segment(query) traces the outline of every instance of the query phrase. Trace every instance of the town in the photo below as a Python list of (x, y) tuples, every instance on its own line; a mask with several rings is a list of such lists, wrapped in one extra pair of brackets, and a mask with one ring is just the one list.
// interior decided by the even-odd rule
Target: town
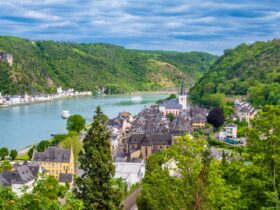
[(65, 90), (62, 89), (62, 87), (58, 87), (56, 93), (52, 94), (35, 94), (29, 95), (26, 93), (23, 95), (12, 95), (14, 96), (8, 95), (2, 95), (0, 91), (0, 107), (13, 106), (19, 105), (36, 103), (47, 102), (59, 99), (75, 97), (76, 96), (91, 96), (93, 92), (89, 91), (81, 91), (83, 92), (76, 91), (72, 88)]
[[(111, 132), (111, 148), (113, 156), (114, 164), (116, 168), (115, 179), (120, 179), (125, 183), (129, 189), (141, 182), (145, 175), (146, 165), (147, 159), (153, 154), (166, 149), (173, 145), (177, 138), (187, 135), (191, 139), (199, 132), (207, 129), (207, 117), (209, 114), (209, 110), (203, 107), (192, 105), (188, 102), (188, 95), (185, 89), (183, 80), (178, 97), (174, 96), (171, 98), (161, 101), (157, 104), (146, 107), (134, 117), (131, 113), (125, 111), (118, 114), (118, 116), (108, 121), (108, 128)], [(52, 145), (45, 147), (43, 151), (38, 152), (34, 149), (32, 152), (30, 161), (11, 161), (12, 169), (2, 171), (0, 175), (0, 182), (6, 186), (11, 186), (12, 190), (20, 197), (23, 193), (23, 189), (31, 193), (36, 181), (35, 177), (44, 172), (44, 173), (55, 176), (61, 185), (70, 184), (70, 191), (74, 185), (74, 176), (82, 176), (84, 172), (80, 169), (71, 144), (71, 148), (62, 148), (56, 145)], [(243, 122), (249, 126), (251, 121), (257, 116), (257, 111), (247, 102), (234, 101), (234, 113), (230, 116), (232, 123), (228, 123), (217, 132), (214, 135), (215, 140), (231, 147), (246, 147), (246, 137), (238, 134), (238, 125), (232, 122)], [(231, 151), (211, 146), (210, 150), (212, 158), (213, 157), (221, 161), (223, 153), (227, 154)], [(59, 87), (55, 97), (67, 96), (76, 93), (72, 90), (64, 92)], [(79, 141), (83, 141), (84, 135), (80, 135)], [(9, 160), (8, 154), (2, 158)], [(232, 156), (227, 159), (229, 160), (236, 157)]]

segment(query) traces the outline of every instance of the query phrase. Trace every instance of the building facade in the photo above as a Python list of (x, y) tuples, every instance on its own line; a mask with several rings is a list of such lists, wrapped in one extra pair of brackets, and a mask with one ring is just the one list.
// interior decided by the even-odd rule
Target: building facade
[(248, 124), (250, 121), (250, 120), (254, 119), (257, 113), (257, 110), (251, 106), (252, 105), (248, 102), (239, 102), (237, 99), (234, 103), (234, 111), (240, 121), (245, 120)]
[(167, 148), (172, 145), (173, 142), (171, 134), (153, 133), (149, 133), (151, 134), (132, 134), (129, 138), (127, 142), (127, 149), (128, 157), (129, 159), (138, 158), (140, 157), (146, 159), (151, 155), (156, 152)]
[(24, 163), (23, 165), (19, 165), (15, 166), (13, 170), (7, 171), (3, 171), (0, 175), (0, 183), (5, 186), (10, 186), (13, 192), (14, 192), (18, 195), (16, 196), (22, 196), (24, 192), (31, 193), (36, 183), (36, 176), (38, 176), (43, 171), (41, 166), (40, 165), (32, 163)]
[(143, 161), (138, 163), (126, 162), (115, 162), (115, 174), (114, 178), (117, 179), (121, 178), (125, 183), (127, 183), (129, 189), (132, 185), (139, 183), (144, 177), (145, 173), (145, 165), (144, 161)]
[(162, 112), (164, 116), (167, 116), (169, 114), (173, 114), (174, 116), (178, 116), (182, 110), (186, 110), (188, 109), (188, 105), (187, 96), (185, 89), (184, 82), (182, 81), (180, 94), (179, 95), (178, 99), (172, 99), (165, 101), (159, 105), (159, 111), (161, 111)]
[(47, 148), (44, 152), (34, 152), (33, 154), (32, 161), (39, 164), (39, 165), (43, 167), (48, 174), (55, 176), (58, 180), (60, 173), (69, 174), (74, 174), (74, 158), (72, 149), (62, 149), (58, 147), (54, 147), (52, 146)]
[(237, 137), (237, 125), (233, 123), (230, 123), (226, 125), (223, 130), (219, 132), (219, 139), (221, 140), (225, 140), (227, 138), (232, 139), (236, 139)]

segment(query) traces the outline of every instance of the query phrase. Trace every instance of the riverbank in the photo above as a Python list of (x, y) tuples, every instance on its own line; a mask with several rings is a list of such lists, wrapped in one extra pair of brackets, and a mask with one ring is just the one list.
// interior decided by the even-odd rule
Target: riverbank
[(72, 98), (81, 97), (88, 97), (93, 95), (89, 94), (87, 95), (79, 95), (65, 96), (49, 99), (44, 100), (40, 101), (24, 102), (22, 102), (14, 104), (0, 104), (0, 108), (5, 108), (18, 106), (27, 105), (39, 104), (44, 103), (48, 103), (53, 102), (57, 100), (74, 99)]
[(70, 114), (79, 114), (86, 119), (87, 123), (91, 122), (97, 106), (100, 106), (104, 112), (109, 118), (113, 118), (117, 116), (119, 112), (127, 111), (133, 114), (137, 114), (139, 112), (146, 106), (153, 104), (158, 100), (169, 96), (166, 94), (142, 94), (143, 101), (136, 103), (130, 103), (132, 95), (103, 96), (79, 97), (57, 100), (51, 102), (38, 104), (5, 108), (0, 108), (0, 147), (6, 147), (10, 149), (22, 150), (27, 145), (32, 145), (38, 143), (43, 139), (49, 139), (52, 133), (66, 133), (66, 120), (61, 119), (61, 112), (64, 110), (69, 110)]
[(129, 93), (127, 94), (130, 95), (134, 95), (149, 94), (177, 94), (178, 92), (178, 90), (176, 89), (172, 90), (168, 90), (154, 91), (137, 91)]

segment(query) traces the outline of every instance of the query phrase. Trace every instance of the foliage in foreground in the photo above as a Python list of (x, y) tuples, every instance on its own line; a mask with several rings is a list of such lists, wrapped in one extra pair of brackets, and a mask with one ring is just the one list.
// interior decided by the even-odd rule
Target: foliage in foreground
[[(139, 209), (188, 209), (192, 210), (231, 209), (245, 210), (252, 209), (274, 209), (276, 210), (280, 208), (280, 156), (280, 106), (267, 106), (257, 119), (253, 121), (253, 126), (248, 132), (248, 148), (243, 153), (243, 157), (239, 160), (233, 160), (229, 163), (224, 156), (221, 162), (210, 157), (208, 151), (203, 147), (206, 143), (202, 140), (198, 139), (191, 140), (186, 137), (180, 138), (177, 144), (174, 145), (164, 152), (152, 155), (147, 164), (147, 170), (141, 194), (138, 200)], [(169, 161), (174, 161), (177, 166), (177, 176), (170, 176), (168, 168), (162, 166)]]
[[(147, 172), (144, 181), (143, 189), (137, 202), (139, 209), (211, 209), (226, 208), (229, 206), (235, 206), (235, 200), (239, 198), (240, 194), (239, 189), (233, 189), (230, 185), (226, 185), (225, 181), (222, 177), (221, 168), (216, 160), (211, 158), (205, 149), (206, 141), (198, 139), (191, 140), (186, 135), (185, 137), (179, 138), (177, 143), (167, 150), (162, 153), (154, 155), (148, 160), (147, 167)], [(176, 176), (170, 176), (170, 171), (175, 171)], [(163, 163), (171, 164), (168, 166), (164, 166)], [(172, 166), (172, 163), (175, 163), (176, 167)]]
[(86, 209), (116, 209), (119, 207), (121, 200), (121, 195), (118, 189), (113, 187), (111, 180), (114, 175), (115, 171), (111, 154), (111, 150), (110, 141), (111, 136), (110, 132), (107, 127), (107, 123), (108, 119), (106, 115), (104, 115), (100, 108), (101, 107), (97, 107), (91, 127), (88, 132), (83, 142), (83, 151), (81, 152), (79, 157), (80, 167), (84, 172), (84, 174), (76, 180), (77, 187), (75, 190), (77, 197), (83, 200)]
[[(67, 193), (67, 188), (63, 186), (59, 185), (58, 181), (52, 176), (47, 176), (49, 177), (44, 177), (38, 181), (37, 185), (34, 188), (32, 193), (25, 193), (21, 198), (17, 197), (15, 193), (8, 187), (0, 186), (0, 209), (7, 210), (35, 209), (38, 210), (54, 210), (52, 209), (60, 210), (64, 209), (65, 210), (79, 210), (83, 209), (83, 205), (82, 201), (75, 198), (71, 193)], [(58, 200), (58, 198), (64, 198), (66, 195), (66, 202), (63, 206)]]

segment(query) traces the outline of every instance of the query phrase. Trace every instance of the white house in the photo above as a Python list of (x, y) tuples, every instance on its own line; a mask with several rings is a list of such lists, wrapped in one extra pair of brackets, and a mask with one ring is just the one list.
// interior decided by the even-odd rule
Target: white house
[(235, 113), (238, 117), (240, 121), (245, 120), (248, 124), (250, 121), (250, 120), (254, 119), (257, 113), (257, 110), (251, 106), (251, 104), (247, 102), (240, 102), (237, 100), (235, 100), (234, 105), (234, 109)]
[(223, 130), (219, 132), (219, 138), (220, 140), (224, 140), (225, 138), (236, 139), (237, 137), (237, 125), (233, 123), (230, 123), (226, 125)]
[(14, 96), (10, 98), (10, 104), (19, 104), (21, 101), (21, 97), (19, 96)]
[(19, 196), (22, 196), (24, 192), (30, 193), (32, 191), (36, 181), (35, 176), (36, 178), (37, 174), (42, 173), (42, 169), (38, 164), (30, 163), (26, 163), (26, 164), (15, 166), (13, 170), (9, 171), (3, 171), (0, 175), (0, 183), (4, 185), (5, 186), (10, 186), (13, 191)]
[(115, 162), (115, 167), (116, 167), (114, 179), (122, 178), (123, 181), (127, 183), (129, 189), (132, 185), (133, 185), (139, 182), (144, 178), (145, 172), (145, 165), (144, 161), (139, 162), (141, 163), (127, 162)]
[(57, 90), (57, 94), (62, 94), (63, 92), (62, 87), (58, 87)]

